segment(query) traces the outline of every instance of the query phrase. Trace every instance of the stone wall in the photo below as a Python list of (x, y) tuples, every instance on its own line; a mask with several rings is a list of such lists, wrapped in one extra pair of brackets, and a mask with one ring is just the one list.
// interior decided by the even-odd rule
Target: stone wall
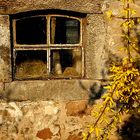
[[(83, 0), (73, 1), (65, 0), (47, 1), (49, 0), (44, 1), (36, 0), (37, 1), (32, 0), (27, 2), (26, 0), (11, 0), (9, 1), (0, 1), (0, 26), (1, 30), (0, 35), (0, 62), (1, 60), (0, 67), (0, 79), (1, 85), (0, 83), (1, 96), (5, 98), (6, 97), (13, 100), (33, 100), (42, 99), (47, 100), (51, 99), (60, 100), (67, 100), (88, 99), (90, 89), (94, 84), (98, 83), (100, 88), (100, 80), (105, 79), (106, 69), (105, 64), (107, 60), (107, 54), (105, 50), (106, 38), (106, 31), (105, 27), (104, 16), (101, 10), (103, 4), (103, 0), (97, 1)], [(11, 56), (12, 51), (11, 46), (12, 48), (12, 32), (10, 29), (10, 25), (12, 29), (12, 23), (10, 23), (10, 16), (20, 13), (28, 11), (32, 11), (37, 10), (39, 11), (44, 9), (45, 10), (52, 9), (56, 9), (68, 11), (72, 11), (80, 13), (86, 15), (86, 27), (83, 38), (84, 50), (84, 78), (77, 80), (79, 79), (65, 80), (67, 79), (57, 80), (49, 80), (43, 81), (39, 80), (31, 81), (13, 81), (12, 76), (12, 64), (11, 64), (13, 55)]]
[(90, 111), (89, 105), (88, 107), (87, 105), (87, 101), (83, 100), (80, 101), (66, 102), (43, 101), (39, 101), (33, 102), (29, 101), (23, 102), (0, 102), (0, 139), (3, 140), (28, 140), (45, 140), (49, 139), (56, 140), (81, 140), (81, 134), (85, 125), (86, 124), (91, 120)]
[[(92, 123), (94, 121), (90, 114), (92, 105), (90, 104), (96, 103), (95, 99), (99, 99), (100, 97), (104, 92), (103, 85), (104, 85), (103, 81), (108, 80), (108, 68), (110, 61), (120, 60), (126, 53), (119, 51), (119, 47), (122, 46), (121, 37), (120, 39), (121, 31), (119, 24), (123, 21), (117, 18), (119, 11), (122, 7), (120, 3), (113, 0), (47, 0), (0, 0), (0, 99), (1, 97), (0, 106), (0, 140), (43, 140), (47, 139), (58, 140), (82, 140), (81, 134), (83, 130), (88, 123)], [(84, 36), (85, 52), (84, 50), (85, 76), (83, 79), (65, 79), (21, 81), (12, 81), (11, 60), (12, 59), (11, 52), (11, 41), (10, 20), (10, 16), (14, 14), (35, 10), (45, 10), (47, 9), (55, 9), (78, 12), (86, 15), (86, 31)], [(105, 12), (111, 9), (113, 12), (114, 18), (110, 21), (105, 17)], [(140, 2), (137, 0), (136, 4), (132, 5), (137, 11), (137, 16), (140, 17)], [(119, 139), (114, 137), (110, 139), (112, 140)], [(100, 103), (100, 100), (97, 102)]]

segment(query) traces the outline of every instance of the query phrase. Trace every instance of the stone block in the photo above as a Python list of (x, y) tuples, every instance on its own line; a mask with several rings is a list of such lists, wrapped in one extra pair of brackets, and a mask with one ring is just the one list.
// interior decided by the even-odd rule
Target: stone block
[(67, 115), (72, 116), (80, 115), (84, 114), (86, 109), (87, 109), (87, 101), (73, 101), (66, 104)]
[(45, 139), (51, 139), (53, 134), (52, 133), (49, 128), (45, 128), (42, 130), (38, 131), (36, 136), (39, 137), (39, 138), (44, 140)]
[[(45, 80), (19, 81), (14, 81), (5, 85), (5, 93), (6, 95), (9, 94), (9, 99), (16, 100), (22, 100), (20, 101), (27, 100), (53, 100), (57, 101), (64, 100), (70, 101), (71, 100), (84, 100), (88, 98), (88, 93), (87, 95), (88, 90), (82, 88), (80, 84), (80, 81), (78, 80), (72, 79), (74, 80), (66, 80), (63, 79), (59, 80)], [(95, 82), (91, 80), (91, 83)], [(90, 81), (89, 84), (90, 86)]]
[(80, 138), (80, 136), (73, 134), (75, 135), (69, 135), (69, 136), (67, 140), (82, 140), (82, 138)]

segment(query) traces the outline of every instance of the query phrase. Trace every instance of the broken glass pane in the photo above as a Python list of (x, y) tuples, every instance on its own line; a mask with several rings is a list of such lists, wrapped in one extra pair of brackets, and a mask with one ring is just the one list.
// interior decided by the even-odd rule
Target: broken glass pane
[(51, 74), (56, 77), (79, 77), (81, 76), (82, 62), (81, 50), (79, 49), (62, 49), (60, 50), (51, 50)]
[(22, 19), (16, 21), (16, 42), (19, 44), (46, 44), (47, 39), (46, 38), (46, 18), (44, 17), (31, 17)]
[(51, 43), (54, 44), (78, 44), (80, 41), (80, 21), (76, 20), (77, 19), (73, 19), (62, 17), (51, 17)]

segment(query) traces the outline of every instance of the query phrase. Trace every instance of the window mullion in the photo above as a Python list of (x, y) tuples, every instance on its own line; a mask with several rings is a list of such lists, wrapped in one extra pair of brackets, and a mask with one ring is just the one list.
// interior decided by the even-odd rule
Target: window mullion
[(16, 68), (16, 51), (17, 50), (13, 49), (13, 78), (15, 78)]
[[(49, 47), (50, 47), (50, 16), (48, 16), (50, 15), (46, 16), (47, 24), (47, 43)], [(47, 66), (48, 76), (50, 74), (51, 70), (51, 66), (50, 53), (50, 48), (48, 48), (47, 49)]]
[(51, 67), (50, 61), (51, 63), (50, 58), (50, 48), (47, 48), (47, 66), (48, 76), (50, 73), (51, 69), (50, 65)]
[(12, 27), (13, 25), (13, 38), (14, 48), (16, 43), (17, 45), (16, 40), (16, 20), (13, 20), (12, 25), (13, 23)]
[(47, 43), (50, 47), (50, 16), (46, 16), (47, 24)]

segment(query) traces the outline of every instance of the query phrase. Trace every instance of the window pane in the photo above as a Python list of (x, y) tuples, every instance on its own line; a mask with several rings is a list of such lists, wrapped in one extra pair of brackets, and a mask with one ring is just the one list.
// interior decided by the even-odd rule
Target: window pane
[(80, 21), (76, 20), (77, 19), (73, 19), (62, 17), (52, 17), (51, 20), (51, 43), (54, 44), (78, 44), (80, 41)]
[(19, 44), (46, 44), (46, 18), (44, 17), (32, 17), (28, 18), (22, 19), (16, 21), (16, 42)]
[(31, 50), (25, 50), (23, 51), (16, 51), (16, 55), (15, 66), (16, 70), (15, 68), (15, 77), (19, 79), (23, 79), (36, 78), (43, 78), (47, 76), (47, 52), (42, 50), (35, 50), (37, 51)]
[(81, 67), (82, 63), (81, 50), (79, 49), (63, 49), (59, 50), (51, 50), (51, 72), (52, 76), (59, 77), (81, 77)]

